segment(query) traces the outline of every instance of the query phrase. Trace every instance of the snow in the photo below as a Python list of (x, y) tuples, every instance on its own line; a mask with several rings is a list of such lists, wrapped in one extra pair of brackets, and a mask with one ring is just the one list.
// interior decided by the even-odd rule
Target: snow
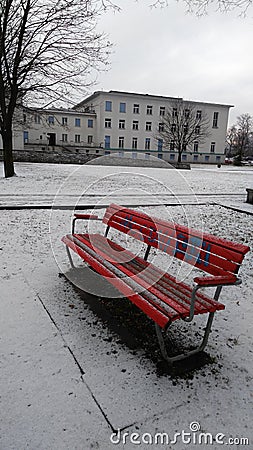
[[(240, 272), (243, 282), (241, 286), (224, 288), (220, 298), (227, 308), (217, 313), (206, 351), (213, 359), (213, 363), (204, 366), (185, 376), (173, 378), (170, 374), (159, 374), (156, 364), (147, 355), (144, 348), (132, 350), (102, 321), (67, 280), (58, 274), (67, 272), (69, 265), (61, 237), (70, 231), (71, 219), (75, 206), (103, 217), (105, 206), (110, 203), (141, 205), (140, 210), (214, 234), (253, 247), (252, 224), (253, 205), (246, 204), (246, 188), (253, 186), (253, 168), (195, 166), (189, 171), (143, 168), (15, 163), (17, 177), (6, 179), (0, 176), (1, 236), (1, 312), (0, 323), (1, 375), (0, 386), (1, 398), (0, 449), (84, 450), (93, 448), (112, 449), (116, 447), (125, 449), (142, 448), (200, 449), (206, 446), (192, 441), (199, 436), (189, 429), (191, 423), (198, 422), (203, 432), (212, 434), (223, 433), (225, 443), (230, 438), (248, 438), (252, 445), (252, 296), (253, 266), (252, 251), (247, 254)], [(191, 444), (187, 444), (179, 436), (176, 443), (168, 445), (153, 442), (157, 432), (168, 433), (170, 438), (183, 430), (190, 433)], [(161, 254), (154, 262), (179, 273), (183, 268), (170, 263)], [(124, 429), (118, 446), (110, 441), (112, 430)], [(89, 223), (89, 231), (103, 230), (103, 223)], [(135, 251), (142, 252), (142, 244), (129, 241)], [(93, 292), (95, 279), (89, 278), (88, 291)], [(214, 442), (206, 448), (219, 449), (221, 444)], [(174, 333), (181, 327), (175, 322)], [(246, 448), (242, 443), (232, 447)], [(196, 330), (203, 325), (196, 322)], [(77, 223), (80, 231), (84, 224)], [(146, 442), (152, 437), (153, 444)], [(133, 443), (140, 438), (141, 444)], [(183, 271), (184, 276), (192, 275)]]

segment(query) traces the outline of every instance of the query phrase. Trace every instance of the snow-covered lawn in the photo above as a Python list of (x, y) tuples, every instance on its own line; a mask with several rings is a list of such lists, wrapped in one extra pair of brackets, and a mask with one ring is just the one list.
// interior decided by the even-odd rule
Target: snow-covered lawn
[[(253, 186), (253, 172), (252, 168), (216, 167), (200, 166), (188, 171), (142, 168), (32, 164), (18, 163), (16, 167), (17, 177), (7, 180), (0, 176), (0, 205), (41, 205), (43, 209), (1, 210), (1, 311), (0, 326), (1, 397), (0, 448), (4, 450), (14, 449), (83, 450), (93, 448), (110, 449), (118, 446), (110, 441), (112, 429), (124, 429), (126, 445), (122, 436), (118, 448), (168, 448), (181, 450), (206, 448), (220, 449), (219, 439), (211, 445), (199, 444), (198, 423), (204, 433), (224, 433), (223, 443), (228, 443), (229, 438), (248, 438), (252, 449), (252, 347), (253, 324), (252, 309), (253, 266), (252, 250), (246, 257), (240, 272), (243, 282), (241, 286), (224, 288), (220, 299), (227, 309), (217, 313), (206, 352), (213, 358), (213, 362), (186, 376), (174, 378), (158, 372), (157, 366), (144, 348), (130, 349), (91, 308), (60, 273), (68, 270), (68, 260), (60, 238), (70, 231), (71, 216), (76, 205), (90, 207), (87, 211), (95, 211), (102, 217), (105, 205), (112, 201), (121, 204), (143, 205), (139, 208), (156, 216), (191, 226), (237, 242), (245, 243), (253, 248), (252, 215), (226, 208), (222, 204), (245, 208), (246, 188)], [(190, 443), (178, 435), (176, 444), (155, 443), (156, 432), (165, 432), (172, 440), (175, 432), (190, 432)], [(227, 448), (246, 448), (242, 443), (237, 445), (230, 443)], [(165, 260), (162, 255), (156, 261), (164, 268)], [(248, 205), (247, 210), (253, 213), (253, 205)], [(133, 437), (134, 431), (140, 434)]]

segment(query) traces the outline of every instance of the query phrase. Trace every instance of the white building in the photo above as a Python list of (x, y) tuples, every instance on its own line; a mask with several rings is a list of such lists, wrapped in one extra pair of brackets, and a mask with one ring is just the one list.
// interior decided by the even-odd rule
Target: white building
[[(177, 160), (177, 154), (176, 149), (164, 148), (161, 144), (155, 137), (162, 116), (165, 110), (177, 99), (169, 97), (113, 91), (106, 92), (98, 91), (86, 99), (74, 108), (78, 111), (83, 111), (94, 110), (97, 117), (97, 139), (102, 142), (106, 153), (118, 151), (128, 153), (141, 152), (162, 158), (167, 161), (171, 162)], [(197, 162), (214, 163), (223, 162), (227, 127), (230, 105), (224, 105), (211, 103), (197, 102), (186, 102), (192, 104), (197, 110), (206, 114), (210, 121), (210, 135), (204, 144), (194, 146), (182, 155), (182, 160), (189, 162)]]
[[(94, 93), (72, 109), (52, 109), (26, 112), (23, 133), (25, 148), (48, 149), (58, 147), (88, 154), (111, 154), (116, 152), (134, 158), (139, 152), (148, 157), (152, 155), (170, 162), (177, 161), (177, 150), (172, 147), (165, 148), (161, 141), (155, 137), (163, 114), (176, 98), (169, 97), (116, 91), (99, 91)], [(182, 154), (182, 161), (201, 163), (223, 163), (224, 157), (225, 141), (230, 105), (226, 105), (211, 103), (187, 101), (187, 104), (191, 104), (198, 112), (206, 115), (210, 122), (210, 133), (204, 144), (196, 143)]]
[(81, 112), (70, 109), (58, 109), (52, 108), (46, 109), (26, 110), (24, 114), (23, 129), (24, 148), (29, 148), (35, 150), (56, 149), (79, 150), (87, 148), (93, 148), (97, 146), (96, 137), (97, 132), (96, 121), (96, 115), (94, 112), (88, 113)]

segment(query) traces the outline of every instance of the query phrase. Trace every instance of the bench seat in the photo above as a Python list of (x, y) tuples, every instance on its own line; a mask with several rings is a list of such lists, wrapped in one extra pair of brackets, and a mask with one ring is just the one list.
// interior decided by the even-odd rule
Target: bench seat
[[(63, 238), (63, 242), (71, 248), (92, 267), (100, 274), (106, 267), (108, 271), (107, 280), (116, 287), (124, 294), (127, 286), (133, 289), (132, 301), (135, 303), (136, 290), (138, 293), (138, 299), (136, 299), (139, 308), (159, 325), (163, 328), (173, 321), (189, 317), (190, 311), (192, 291), (192, 287), (182, 282), (177, 282), (176, 278), (158, 268), (158, 267), (129, 251), (107, 238), (99, 234), (90, 234), (80, 234), (68, 235)], [(195, 315), (207, 313), (225, 309), (224, 305), (202, 293), (198, 292), (195, 298)], [(102, 259), (103, 263), (101, 270), (99, 263)], [(119, 284), (117, 280), (123, 281)], [(153, 313), (157, 310), (156, 314)]]

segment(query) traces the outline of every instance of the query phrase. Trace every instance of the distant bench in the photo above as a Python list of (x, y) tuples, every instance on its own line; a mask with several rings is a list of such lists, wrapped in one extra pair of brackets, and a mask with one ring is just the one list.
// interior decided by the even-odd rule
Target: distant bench
[[(75, 214), (72, 227), (72, 234), (65, 235), (62, 240), (66, 246), (72, 267), (74, 267), (69, 248), (76, 253), (93, 269), (115, 287), (121, 294), (132, 302), (150, 318), (154, 321), (159, 343), (163, 357), (171, 364), (175, 361), (183, 359), (204, 349), (207, 343), (213, 319), (214, 313), (226, 307), (218, 301), (222, 286), (237, 285), (242, 283), (237, 274), (245, 255), (249, 250), (248, 246), (232, 242), (177, 224), (149, 216), (141, 212), (114, 204), (111, 204), (106, 210), (103, 218), (99, 219), (97, 215), (83, 214)], [(196, 349), (169, 357), (165, 344), (164, 338), (170, 324), (176, 320), (181, 319), (186, 322), (191, 322), (196, 314), (209, 314), (202, 342)], [(178, 280), (170, 274), (147, 261), (152, 247), (159, 251), (164, 252), (205, 272), (209, 276), (198, 276), (194, 278), (194, 287)], [(115, 229), (145, 243), (146, 247), (145, 255), (140, 257), (108, 238), (108, 234), (110, 229)], [(101, 220), (107, 227), (104, 235), (97, 233), (75, 234), (75, 220)], [(216, 287), (213, 299), (200, 292), (201, 288)]]
[(252, 204), (253, 204), (253, 189), (251, 188), (246, 188), (247, 193), (247, 197), (246, 202)]

